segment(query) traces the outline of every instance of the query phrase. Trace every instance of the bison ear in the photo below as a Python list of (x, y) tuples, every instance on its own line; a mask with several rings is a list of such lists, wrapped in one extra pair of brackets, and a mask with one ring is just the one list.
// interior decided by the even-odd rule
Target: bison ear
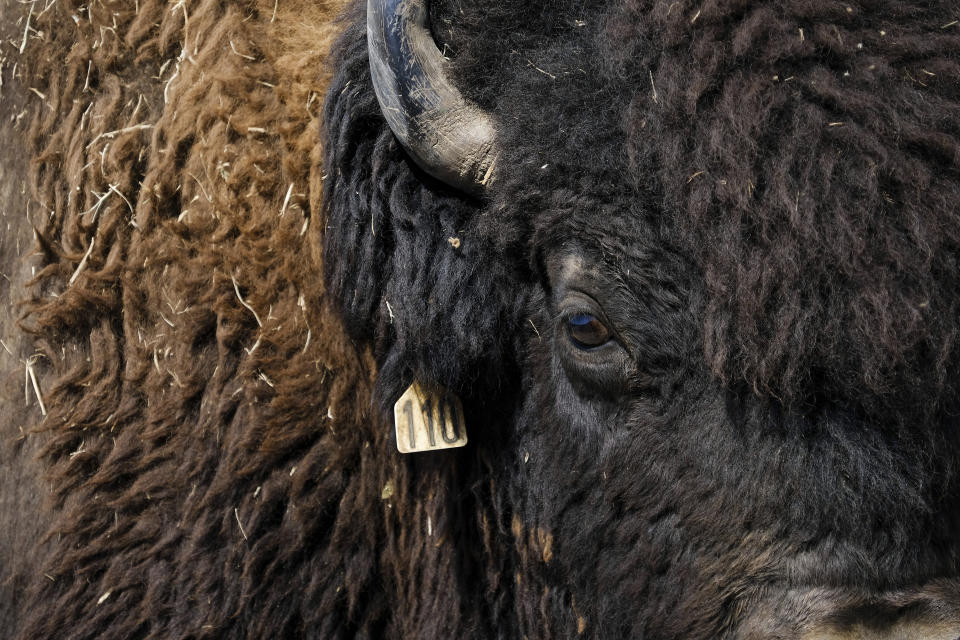
[(443, 184), (414, 164), (385, 121), (373, 89), (365, 37), (366, 16), (356, 11), (335, 49), (335, 71), (324, 109), (324, 224), (323, 256), (326, 290), (354, 340), (374, 343), (378, 361), (377, 402), (386, 413), (414, 379), (443, 386), (460, 395), (502, 366), (503, 337), (511, 335), (508, 316), (519, 308), (512, 266), (492, 241), (504, 234), (490, 228), (500, 223), (481, 218), (481, 202)]

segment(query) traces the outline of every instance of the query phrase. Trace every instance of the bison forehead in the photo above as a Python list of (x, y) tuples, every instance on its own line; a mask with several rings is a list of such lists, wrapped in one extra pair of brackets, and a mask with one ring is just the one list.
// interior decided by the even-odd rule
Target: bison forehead
[[(612, 205), (629, 235), (669, 239), (702, 276), (704, 354), (715, 375), (799, 405), (822, 394), (879, 413), (915, 414), (953, 394), (949, 381), (960, 360), (955, 344), (960, 295), (952, 284), (960, 245), (960, 169), (960, 89), (951, 79), (960, 74), (960, 34), (952, 28), (949, 3), (876, 2), (867, 10), (854, 3), (738, 2), (664, 2), (552, 3), (549, 12), (538, 2), (521, 9), (501, 3), (480, 3), (461, 14), (458, 3), (442, 3), (435, 13), (435, 36), (454, 53), (460, 83), (471, 98), (494, 111), (505, 151), (506, 178), (495, 193), (505, 210), (536, 224), (554, 216), (557, 194), (587, 195), (600, 205)], [(609, 210), (594, 206), (579, 213), (577, 233), (599, 225), (612, 234)]]

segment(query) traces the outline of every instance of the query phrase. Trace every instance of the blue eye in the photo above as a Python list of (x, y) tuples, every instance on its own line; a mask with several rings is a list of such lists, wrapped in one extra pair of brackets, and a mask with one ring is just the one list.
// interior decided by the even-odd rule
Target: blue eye
[(612, 335), (609, 329), (594, 315), (586, 313), (578, 313), (568, 317), (566, 321), (568, 336), (575, 347), (585, 350), (601, 346), (610, 340)]

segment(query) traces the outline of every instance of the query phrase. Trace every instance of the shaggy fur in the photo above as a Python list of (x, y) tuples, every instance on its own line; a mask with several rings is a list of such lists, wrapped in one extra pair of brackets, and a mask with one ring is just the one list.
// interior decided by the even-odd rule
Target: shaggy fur
[[(433, 35), (455, 60), (455, 83), (496, 117), (502, 154), (495, 186), (482, 201), (467, 199), (423, 175), (407, 159), (379, 115), (367, 69), (362, 0), (334, 24), (335, 3), (248, 1), (43, 3), (3, 5), (26, 40), (15, 80), (29, 125), (31, 203), (40, 240), (37, 278), (25, 293), (23, 358), (40, 349), (35, 365), (48, 411), (17, 450), (4, 439), (3, 474), (32, 482), (31, 447), (41, 447), (49, 533), (16, 574), (0, 629), (17, 638), (279, 637), (342, 638), (785, 638), (858, 629), (880, 616), (891, 624), (960, 625), (960, 490), (958, 486), (956, 307), (957, 83), (960, 36), (947, 2), (884, 1), (836, 6), (820, 2), (439, 2), (432, 5)], [(414, 377), (451, 386), (465, 401), (471, 445), (456, 452), (399, 457), (383, 411)], [(571, 290), (587, 292), (606, 312), (624, 348), (588, 367), (568, 352), (561, 310)], [(322, 150), (318, 139), (325, 50), (341, 28), (326, 100)], [(17, 543), (0, 544), (6, 567)]]

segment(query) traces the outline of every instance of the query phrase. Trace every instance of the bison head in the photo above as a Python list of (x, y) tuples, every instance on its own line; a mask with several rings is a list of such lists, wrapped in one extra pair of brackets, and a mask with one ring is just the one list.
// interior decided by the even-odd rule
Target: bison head
[[(960, 492), (958, 488), (960, 371), (960, 31), (950, 2), (695, 2), (686, 0), (434, 3), (372, 0), (351, 17), (326, 111), (326, 278), (352, 336), (374, 344), (380, 365), (376, 399), (387, 408), (414, 379), (446, 386), (464, 397), (473, 446), (492, 453), (508, 522), (549, 535), (551, 556), (539, 575), (541, 593), (517, 582), (509, 593), (573, 632), (605, 637), (695, 638), (846, 637), (955, 637), (960, 635)], [(506, 635), (538, 634), (535, 618), (516, 615)]]

